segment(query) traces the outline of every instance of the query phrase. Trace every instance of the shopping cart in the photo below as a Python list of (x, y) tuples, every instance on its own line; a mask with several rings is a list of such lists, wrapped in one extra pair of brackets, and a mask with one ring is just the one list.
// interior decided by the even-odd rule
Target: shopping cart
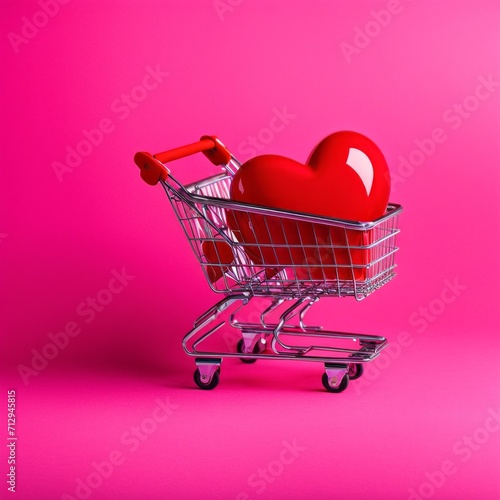
[[(364, 363), (374, 360), (388, 343), (383, 336), (328, 331), (319, 326), (309, 326), (304, 323), (305, 314), (322, 298), (351, 296), (360, 301), (387, 283), (395, 276), (395, 254), (397, 250), (398, 221), (402, 206), (390, 203), (385, 215), (372, 222), (360, 223), (236, 202), (230, 199), (229, 190), (231, 181), (240, 164), (216, 137), (203, 136), (199, 142), (154, 155), (142, 152), (136, 154), (134, 160), (141, 170), (141, 177), (150, 185), (161, 183), (213, 291), (223, 294), (224, 298), (195, 321), (194, 328), (183, 338), (183, 349), (196, 361), (195, 382), (201, 389), (212, 389), (218, 385), (222, 358), (238, 358), (247, 363), (262, 359), (324, 362), (323, 385), (329, 392), (340, 392), (346, 389), (348, 382), (362, 376)], [(169, 162), (201, 151), (215, 165), (222, 167), (222, 173), (185, 186), (180, 184), (165, 165)], [(228, 341), (225, 348), (206, 347), (226, 329), (239, 339), (235, 346)], [(253, 322), (247, 319), (248, 305), (258, 300), (264, 304), (253, 316)], [(248, 235), (258, 225), (259, 229)]]

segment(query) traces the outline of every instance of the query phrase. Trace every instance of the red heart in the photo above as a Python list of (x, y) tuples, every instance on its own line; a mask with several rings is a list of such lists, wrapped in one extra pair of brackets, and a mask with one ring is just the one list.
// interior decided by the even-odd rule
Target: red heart
[[(316, 146), (305, 165), (281, 156), (265, 155), (251, 159), (238, 170), (231, 184), (231, 198), (241, 202), (342, 219), (365, 222), (373, 220), (385, 214), (390, 192), (390, 175), (384, 156), (376, 145), (368, 138), (356, 132), (342, 131), (328, 136)], [(297, 266), (297, 278), (302, 279), (352, 279), (353, 275), (349, 265), (357, 266), (353, 277), (360, 279), (365, 278), (364, 267), (371, 255), (364, 249), (349, 249), (341, 247), (366, 245), (370, 240), (370, 236), (358, 231), (334, 228), (323, 225), (298, 222), (285, 219), (234, 211), (234, 216), (228, 218), (228, 223), (239, 241), (243, 243), (248, 256), (256, 263), (282, 267)]]
[(211, 283), (214, 283), (222, 277), (234, 260), (233, 252), (230, 245), (225, 241), (221, 239), (214, 240), (204, 240), (201, 248), (207, 262), (214, 265), (207, 265), (206, 270), (208, 278)]

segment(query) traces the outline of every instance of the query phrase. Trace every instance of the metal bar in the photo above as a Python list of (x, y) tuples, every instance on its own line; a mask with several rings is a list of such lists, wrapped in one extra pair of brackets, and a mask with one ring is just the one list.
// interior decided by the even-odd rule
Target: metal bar
[[(252, 213), (264, 215), (275, 216), (292, 220), (328, 225), (349, 229), (369, 230), (375, 227), (389, 218), (398, 214), (402, 211), (402, 207), (397, 204), (389, 204), (387, 208), (388, 212), (383, 216), (371, 222), (364, 222), (350, 221), (303, 213), (237, 202), (225, 199), (205, 197), (190, 192), (220, 180), (228, 176), (223, 174), (218, 175), (202, 180), (187, 186), (185, 188), (179, 185), (178, 190), (178, 196), (194, 203), (208, 204), (221, 207), (227, 210), (241, 210)], [(163, 183), (168, 185), (168, 180)], [(173, 177), (169, 175), (169, 180)]]

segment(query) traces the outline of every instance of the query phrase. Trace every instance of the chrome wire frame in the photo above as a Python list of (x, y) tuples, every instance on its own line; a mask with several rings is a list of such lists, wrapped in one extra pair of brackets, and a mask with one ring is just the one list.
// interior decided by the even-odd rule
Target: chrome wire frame
[[(213, 359), (220, 365), (221, 358), (270, 359), (280, 359), (322, 362), (326, 364), (337, 363), (346, 365), (366, 363), (376, 358), (387, 344), (387, 340), (382, 336), (324, 330), (321, 326), (304, 326), (300, 318), (297, 325), (291, 322), (294, 317), (299, 318), (307, 298), (278, 300), (272, 297), (266, 297), (272, 302), (264, 314), (271, 315), (283, 305), (287, 306), (278, 316), (277, 322), (252, 323), (237, 320), (238, 315), (244, 317), (245, 307), (250, 303), (251, 297), (243, 294), (227, 296), (203, 315), (195, 323), (194, 328), (183, 338), (183, 347), (186, 353), (204, 360)], [(233, 335), (226, 336), (226, 349), (213, 350), (202, 348), (202, 344), (227, 325), (233, 328)], [(238, 338), (243, 338), (243, 352), (237, 352), (233, 345)], [(305, 305), (308, 310), (315, 298)], [(313, 339), (320, 339), (320, 343), (311, 344)], [(292, 340), (300, 341), (292, 344)]]
[[(162, 184), (212, 290), (224, 294), (247, 293), (257, 296), (304, 297), (336, 296), (340, 297), (351, 296), (360, 301), (388, 282), (395, 276), (399, 214), (402, 209), (400, 205), (390, 204), (385, 215), (373, 222), (353, 222), (235, 202), (229, 198), (230, 174), (221, 174), (184, 187), (171, 176)], [(246, 225), (246, 232), (251, 231), (256, 222), (265, 226), (266, 242), (258, 241), (263, 232), (253, 231), (251, 243), (236, 236), (242, 233), (241, 225)], [(232, 254), (232, 261), (228, 262), (218, 249), (221, 242), (226, 243)], [(207, 242), (212, 243), (212, 248), (216, 255), (209, 258), (203, 248)], [(210, 280), (210, 269), (221, 277), (215, 281)], [(292, 232), (296, 240), (290, 244), (286, 236)], [(229, 227), (227, 213), (232, 214), (233, 227)], [(309, 241), (304, 241), (302, 236), (306, 230)], [(274, 241), (277, 228), (280, 241)], [(355, 244), (350, 244), (351, 239), (360, 240)]]
[[(395, 276), (399, 215), (402, 210), (400, 205), (390, 204), (385, 215), (372, 222), (354, 222), (235, 202), (230, 199), (229, 189), (232, 177), (240, 165), (233, 157), (221, 174), (184, 186), (171, 175), (162, 184), (192, 248), (212, 290), (225, 295), (222, 300), (199, 317), (193, 328), (183, 339), (183, 348), (188, 355), (194, 356), (203, 376), (209, 381), (225, 357), (237, 357), (249, 360), (264, 358), (323, 362), (331, 380), (341, 379), (351, 365), (372, 361), (387, 344), (386, 338), (380, 336), (328, 331), (319, 326), (305, 326), (305, 314), (323, 297), (352, 297), (360, 301), (387, 283)], [(243, 342), (241, 350), (237, 353), (233, 345), (226, 345), (226, 349), (206, 349), (201, 345), (227, 325)], [(271, 302), (260, 314), (258, 322), (242, 322), (246, 304), (258, 297)], [(251, 229), (256, 223), (262, 224), (250, 243), (241, 237), (242, 224)], [(297, 236), (292, 243), (286, 240), (290, 231)], [(211, 244), (212, 256), (206, 252), (206, 241)], [(276, 228), (280, 229), (281, 238), (275, 239)], [(266, 241), (258, 240), (264, 232)], [(233, 214), (231, 225), (227, 214)], [(229, 248), (232, 260), (227, 258)], [(305, 228), (308, 238), (303, 238)], [(225, 244), (225, 252), (219, 249)]]

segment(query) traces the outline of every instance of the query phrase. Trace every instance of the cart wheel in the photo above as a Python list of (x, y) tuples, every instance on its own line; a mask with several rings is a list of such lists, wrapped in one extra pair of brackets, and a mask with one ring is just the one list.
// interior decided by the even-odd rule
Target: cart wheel
[(364, 371), (364, 367), (363, 364), (355, 363), (350, 363), (348, 373), (350, 381), (351, 380), (355, 380), (359, 378), (363, 375)]
[[(244, 352), (244, 340), (240, 339), (237, 344), (237, 352), (243, 354)], [(245, 358), (240, 358), (240, 360), (244, 363), (250, 364), (254, 363), (258, 360), (257, 359)], [(253, 352), (254, 354), (258, 354), (261, 352), (259, 344), (259, 342), (257, 342), (254, 347)]]
[(330, 386), (329, 382), (329, 378), (327, 373), (324, 373), (322, 377), (322, 383), (325, 389), (329, 392), (339, 393), (344, 391), (347, 387), (349, 382), (349, 376), (348, 374), (344, 375), (344, 376), (339, 386), (335, 388)]
[(215, 371), (212, 378), (210, 382), (206, 383), (207, 382), (202, 381), (200, 371), (197, 367), (194, 373), (194, 380), (196, 384), (200, 389), (207, 390), (211, 390), (215, 388), (219, 384), (220, 378), (220, 368)]

